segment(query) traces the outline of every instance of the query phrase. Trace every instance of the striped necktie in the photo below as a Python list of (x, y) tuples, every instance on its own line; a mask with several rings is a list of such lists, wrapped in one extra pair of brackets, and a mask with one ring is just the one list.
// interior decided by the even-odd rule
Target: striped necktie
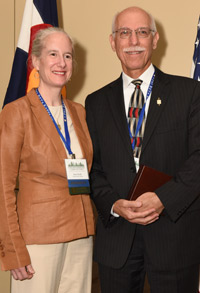
[(129, 116), (129, 123), (130, 131), (132, 135), (131, 144), (135, 138), (135, 147), (133, 151), (133, 155), (138, 158), (139, 158), (141, 153), (142, 143), (144, 133), (145, 121), (145, 112), (144, 114), (141, 126), (137, 134), (137, 135), (136, 139), (135, 136), (140, 114), (144, 104), (144, 96), (140, 88), (141, 85), (143, 81), (138, 79), (131, 82), (135, 85), (135, 89), (132, 96), (131, 97), (129, 105), (128, 118)]

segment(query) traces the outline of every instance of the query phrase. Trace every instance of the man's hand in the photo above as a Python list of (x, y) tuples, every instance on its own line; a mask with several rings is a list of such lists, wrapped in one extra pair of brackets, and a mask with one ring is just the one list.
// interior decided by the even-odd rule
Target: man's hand
[(142, 206), (136, 210), (139, 212), (145, 211), (150, 209), (154, 208), (156, 212), (160, 215), (164, 208), (164, 207), (162, 203), (156, 194), (157, 193), (151, 192), (148, 192), (144, 193), (137, 198), (136, 202), (142, 202)]
[(129, 222), (138, 224), (145, 225), (149, 224), (155, 221), (159, 218), (159, 214), (153, 206), (148, 208), (147, 204), (146, 203), (147, 208), (143, 207), (143, 203), (142, 199), (140, 200), (135, 201), (131, 201), (123, 199), (119, 199), (121, 200), (118, 200), (114, 203), (113, 208), (114, 213), (116, 213), (120, 216), (124, 218)]
[(27, 266), (16, 269), (11, 270), (11, 273), (12, 275), (15, 280), (19, 280), (21, 281), (27, 279), (31, 279), (33, 276), (35, 272), (31, 264), (29, 265), (27, 265)]

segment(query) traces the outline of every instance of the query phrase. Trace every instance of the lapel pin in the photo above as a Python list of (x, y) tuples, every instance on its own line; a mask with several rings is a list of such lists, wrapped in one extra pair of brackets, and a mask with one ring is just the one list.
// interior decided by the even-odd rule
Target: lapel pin
[(160, 98), (158, 98), (157, 101), (157, 105), (160, 106), (162, 102)]

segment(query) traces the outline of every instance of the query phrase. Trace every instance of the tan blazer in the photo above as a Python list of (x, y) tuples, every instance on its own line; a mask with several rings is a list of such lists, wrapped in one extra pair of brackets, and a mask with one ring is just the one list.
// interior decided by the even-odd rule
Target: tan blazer
[[(89, 236), (94, 234), (94, 217), (89, 195), (77, 195), (71, 196), (69, 193), (64, 160), (67, 156), (65, 149), (62, 142), (52, 121), (44, 107), (41, 103), (34, 90), (27, 94), (28, 95), (5, 106), (0, 115), (0, 256), (3, 270), (7, 270), (24, 266), (30, 263), (30, 258), (25, 244), (45, 244), (65, 242)], [(65, 104), (70, 114), (79, 141), (83, 156), (87, 161), (89, 171), (91, 167), (93, 151), (90, 137), (85, 119), (85, 111), (82, 105), (76, 103), (71, 101), (65, 100)], [(15, 192), (14, 192), (18, 175), (19, 175), (19, 192), (16, 199)]]

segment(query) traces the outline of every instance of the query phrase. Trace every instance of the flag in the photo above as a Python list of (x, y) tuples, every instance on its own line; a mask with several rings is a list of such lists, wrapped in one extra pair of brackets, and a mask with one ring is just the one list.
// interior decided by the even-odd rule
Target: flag
[[(11, 75), (4, 101), (4, 106), (8, 103), (13, 101), (25, 95), (28, 86), (29, 80), (29, 75), (32, 73), (27, 69), (28, 55), (30, 55), (32, 43), (34, 37), (36, 32), (40, 29), (45, 28), (49, 26), (58, 26), (57, 5), (56, 0), (26, 0), (22, 22), (20, 33), (17, 46), (15, 53), (12, 69)], [(29, 64), (30, 66), (30, 59)], [(34, 74), (31, 75), (34, 76)]]
[(193, 57), (191, 73), (191, 77), (195, 79), (196, 80), (200, 81), (200, 42), (199, 44), (200, 38), (200, 18), (199, 16), (199, 21), (197, 27), (197, 35), (194, 47), (194, 53)]

